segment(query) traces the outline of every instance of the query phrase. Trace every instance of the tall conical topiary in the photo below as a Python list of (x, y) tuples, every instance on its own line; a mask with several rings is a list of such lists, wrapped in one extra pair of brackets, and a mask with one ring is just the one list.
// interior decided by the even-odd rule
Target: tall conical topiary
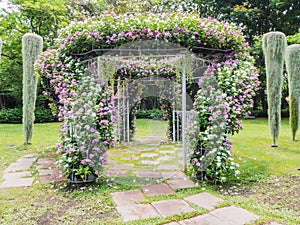
[(277, 147), (277, 140), (279, 135), (281, 119), (281, 98), (282, 94), (283, 72), (283, 67), (286, 47), (287, 43), (285, 34), (278, 32), (270, 32), (263, 35), (263, 50), (265, 58), (266, 69), (267, 79), (267, 87), (268, 109), (268, 116), (271, 133), (273, 140), (272, 147)]
[(2, 40), (0, 36), (0, 61), (1, 63), (1, 59), (2, 47)]
[(295, 44), (288, 47), (286, 53), (286, 67), (288, 75), (289, 91), (289, 96), (290, 102), (289, 100), (290, 121), (290, 125), (292, 132), (292, 140), (295, 141), (296, 133), (298, 129), (299, 123), (299, 112), (300, 102), (299, 104), (300, 98), (300, 46), (299, 44)]
[(33, 34), (28, 34), (23, 35), (22, 42), (23, 66), (23, 129), (25, 137), (25, 144), (29, 144), (32, 140), (34, 117), (35, 104), (36, 100), (37, 80), (34, 74), (34, 64), (42, 50), (43, 46), (43, 39), (39, 35)]

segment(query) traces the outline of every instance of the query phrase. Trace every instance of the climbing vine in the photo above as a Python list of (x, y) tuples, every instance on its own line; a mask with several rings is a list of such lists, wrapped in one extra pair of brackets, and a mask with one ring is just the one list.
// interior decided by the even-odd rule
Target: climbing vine
[[(73, 139), (69, 136), (74, 134), (78, 135), (78, 129), (74, 129), (71, 124), (75, 121), (77, 109), (74, 105), (81, 104), (78, 99), (82, 92), (81, 84), (86, 82), (85, 77), (87, 68), (92, 68), (86, 65), (93, 62), (90, 58), (106, 54), (109, 49), (121, 48), (126, 43), (142, 43), (145, 49), (152, 49), (158, 41), (162, 41), (166, 49), (174, 47), (174, 43), (194, 55), (201, 53), (211, 64), (199, 81), (199, 90), (195, 101), (194, 108), (196, 115), (193, 122), (195, 129), (190, 129), (192, 141), (190, 156), (191, 169), (196, 173), (202, 165), (206, 163), (211, 177), (224, 181), (226, 174), (222, 172), (225, 164), (229, 169), (232, 162), (231, 151), (231, 144), (227, 139), (227, 135), (237, 133), (242, 127), (240, 118), (248, 114), (248, 110), (252, 103), (252, 98), (258, 83), (256, 71), (253, 65), (253, 60), (247, 52), (249, 47), (240, 29), (232, 24), (209, 18), (201, 18), (194, 14), (147, 14), (123, 15), (105, 14), (95, 18), (90, 18), (83, 21), (75, 21), (61, 31), (55, 43), (57, 50), (48, 50), (43, 53), (36, 65), (36, 72), (41, 78), (46, 89), (46, 93), (53, 101), (52, 107), (56, 110), (63, 124), (61, 142), (59, 146), (64, 166), (67, 175), (74, 172), (78, 175), (84, 176), (90, 173), (101, 174), (102, 165), (95, 172), (92, 160), (96, 158), (105, 164), (105, 153), (109, 147), (113, 145), (113, 138), (110, 132), (105, 134), (106, 139), (99, 139), (103, 132), (110, 131), (114, 121), (114, 110), (112, 98), (114, 94), (113, 88), (116, 84), (115, 79), (137, 79), (149, 76), (161, 76), (165, 79), (175, 80), (181, 77), (182, 64), (177, 61), (162, 66), (157, 62), (155, 67), (145, 66), (135, 62), (119, 68), (115, 62), (107, 65), (108, 67), (117, 66), (112, 71), (101, 70), (96, 65), (92, 75), (94, 85), (97, 95), (90, 97), (96, 102), (85, 107), (93, 109), (90, 114), (96, 124), (101, 119), (100, 112), (105, 112), (106, 122), (100, 126), (88, 127), (83, 126), (86, 139), (92, 137), (102, 144), (96, 155), (85, 154), (89, 145), (80, 146), (77, 138)], [(193, 75), (193, 58), (189, 57), (186, 71), (189, 78)], [(211, 149), (211, 160), (203, 160), (207, 155), (200, 153), (202, 148)], [(103, 76), (108, 78), (105, 85), (96, 79)], [(221, 153), (224, 159), (213, 164)], [(170, 118), (170, 105), (164, 104)], [(208, 81), (214, 81), (213, 86), (203, 85)], [(224, 119), (216, 126), (220, 117)], [(75, 158), (79, 164), (74, 164)], [(219, 127), (223, 127), (220, 134)], [(216, 132), (220, 136), (213, 136)], [(214, 102), (215, 106), (208, 103)], [(209, 54), (211, 49), (213, 54)]]

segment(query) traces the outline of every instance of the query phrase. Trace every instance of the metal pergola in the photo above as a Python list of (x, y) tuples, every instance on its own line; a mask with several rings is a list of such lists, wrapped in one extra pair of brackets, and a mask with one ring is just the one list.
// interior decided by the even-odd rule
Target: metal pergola
[[(108, 61), (115, 62), (117, 67), (131, 63), (139, 64), (143, 63), (152, 58), (168, 59), (170, 61), (176, 61), (182, 65), (181, 72), (181, 108), (173, 109), (173, 141), (180, 140), (181, 137), (183, 152), (183, 166), (186, 170), (187, 162), (187, 142), (186, 138), (187, 118), (187, 96), (187, 55), (193, 53), (185, 48), (175, 46), (165, 48), (159, 43), (156, 47), (150, 48), (142, 48), (142, 46), (124, 46), (114, 49), (101, 49), (92, 51), (94, 55), (91, 59), (82, 61), (91, 65), (91, 60), (96, 60), (95, 66), (96, 65), (99, 77), (101, 81), (106, 83), (108, 82), (108, 78), (101, 68), (103, 62)], [(128, 80), (123, 80), (125, 86), (118, 82), (117, 87), (117, 101), (118, 107), (122, 106), (124, 110), (122, 118), (118, 120), (117, 126), (119, 138), (123, 135), (123, 141), (130, 142), (130, 126), (129, 122), (130, 106), (129, 98), (124, 96), (128, 95)], [(192, 55), (193, 60), (197, 61), (196, 66), (192, 71), (193, 75), (192, 80), (196, 81), (203, 73), (211, 61), (202, 58), (198, 58), (194, 55)], [(181, 116), (181, 136), (180, 134), (178, 121)], [(121, 125), (124, 128), (121, 135), (120, 130)], [(145, 80), (145, 82), (151, 82), (151, 80)], [(118, 109), (119, 113), (122, 110)], [(177, 124), (174, 123), (177, 121)], [(161, 63), (163, 62), (157, 61)], [(176, 116), (177, 120), (175, 120)]]

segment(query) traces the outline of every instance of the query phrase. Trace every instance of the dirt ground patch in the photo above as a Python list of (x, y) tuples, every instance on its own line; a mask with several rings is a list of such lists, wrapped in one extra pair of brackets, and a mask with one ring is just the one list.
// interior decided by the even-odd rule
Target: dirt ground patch
[(259, 202), (267, 204), (271, 206), (275, 209), (285, 209), (293, 212), (300, 216), (300, 197), (299, 199), (300, 193), (300, 176), (285, 176), (281, 177), (273, 177), (261, 182), (257, 182), (257, 184), (248, 186), (241, 185), (241, 187), (234, 186), (229, 188), (225, 191), (224, 189), (217, 190), (224, 195), (224, 192), (229, 195), (237, 195), (246, 197), (249, 196), (256, 198)]

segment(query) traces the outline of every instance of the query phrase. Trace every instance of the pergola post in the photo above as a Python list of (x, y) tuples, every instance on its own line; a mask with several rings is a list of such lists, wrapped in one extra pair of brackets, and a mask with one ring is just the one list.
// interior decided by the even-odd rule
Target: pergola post
[(172, 131), (173, 137), (173, 143), (177, 142), (176, 141), (176, 136), (175, 131), (176, 133), (175, 124), (175, 107), (172, 112), (172, 118), (173, 132)]
[(126, 118), (127, 122), (126, 126), (127, 130), (127, 141), (129, 144), (130, 140), (130, 112), (129, 101), (129, 97), (128, 82), (126, 82), (126, 116), (127, 116)]
[[(122, 117), (123, 121), (123, 139), (124, 143), (126, 139), (126, 116), (125, 118), (126, 112), (125, 100), (125, 96), (127, 97), (125, 93), (125, 88), (123, 84), (123, 86), (122, 90), (123, 94), (122, 109), (123, 113)], [(127, 82), (125, 80), (124, 84), (126, 85), (125, 83)]]
[(118, 112), (117, 116), (118, 120), (118, 124), (117, 128), (118, 134), (118, 140), (121, 141), (121, 122), (122, 122), (120, 118), (121, 118), (120, 102), (120, 98), (121, 96), (120, 91), (121, 93), (120, 84), (120, 79), (118, 79), (117, 86), (117, 108)]
[[(184, 170), (186, 170), (186, 160), (187, 156), (186, 143), (186, 62), (186, 56), (184, 56), (183, 59), (182, 77), (182, 137), (183, 155), (183, 161)], [(176, 128), (179, 129), (179, 128), (180, 127)]]

